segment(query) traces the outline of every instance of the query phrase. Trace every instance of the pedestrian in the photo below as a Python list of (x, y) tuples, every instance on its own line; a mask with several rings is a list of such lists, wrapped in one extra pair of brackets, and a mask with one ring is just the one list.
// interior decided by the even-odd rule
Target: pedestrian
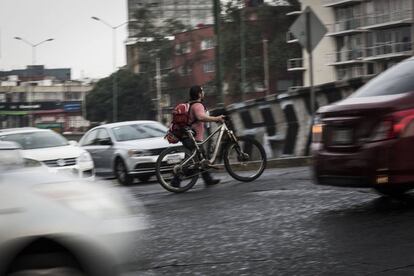
[[(196, 142), (201, 142), (204, 138), (204, 130), (205, 126), (204, 123), (209, 122), (223, 122), (225, 115), (215, 116), (209, 116), (209, 115), (205, 106), (203, 103), (204, 97), (204, 92), (201, 86), (195, 85), (190, 88), (189, 93), (189, 101), (190, 106), (189, 115), (190, 126), (195, 133), (194, 137)], [(208, 171), (204, 171), (201, 175), (207, 187), (208, 186), (218, 184), (220, 181), (220, 179), (214, 179)], [(196, 147), (193, 140), (189, 137), (184, 137), (180, 140), (184, 146), (192, 152)], [(174, 176), (171, 181), (171, 186), (176, 187), (180, 187), (180, 180), (178, 176)]]

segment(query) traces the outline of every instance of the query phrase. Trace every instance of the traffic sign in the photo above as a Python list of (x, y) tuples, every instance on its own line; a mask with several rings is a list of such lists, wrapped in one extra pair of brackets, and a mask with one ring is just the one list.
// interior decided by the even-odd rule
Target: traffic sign
[[(290, 28), (290, 32), (296, 37), (301, 45), (306, 48), (308, 52), (315, 50), (314, 49), (327, 32), (327, 28), (325, 26), (318, 17), (308, 5), (306, 8), (292, 25)], [(308, 36), (310, 36), (310, 42), (308, 45)], [(306, 19), (308, 15), (308, 20)], [(309, 24), (309, 26), (306, 25)]]

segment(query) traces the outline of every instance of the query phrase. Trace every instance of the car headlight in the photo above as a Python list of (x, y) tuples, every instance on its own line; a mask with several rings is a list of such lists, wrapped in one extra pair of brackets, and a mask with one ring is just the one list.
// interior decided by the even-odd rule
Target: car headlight
[(40, 161), (32, 159), (26, 158), (24, 158), (24, 166), (27, 167), (42, 167), (43, 165)]
[(148, 150), (128, 150), (128, 155), (131, 157), (137, 157), (150, 156), (153, 154)]
[(91, 154), (90, 156), (89, 152), (86, 152), (86, 151), (82, 153), (81, 154), (77, 159), (77, 163), (87, 162), (91, 162), (92, 161)]
[(315, 115), (314, 119), (313, 117), (312, 134), (312, 142), (317, 143), (321, 143), (323, 139), (323, 133), (324, 125), (323, 123), (320, 115)]

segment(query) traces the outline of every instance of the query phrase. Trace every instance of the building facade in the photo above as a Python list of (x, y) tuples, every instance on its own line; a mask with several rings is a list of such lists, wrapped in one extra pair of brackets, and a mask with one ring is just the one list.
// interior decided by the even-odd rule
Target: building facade
[[(320, 1), (310, 0), (302, 0), (302, 10), (291, 14), (296, 17), (309, 5), (326, 26), (328, 31), (314, 51), (314, 81), (315, 85), (336, 81), (345, 81), (353, 78), (374, 76), (384, 71), (393, 65), (412, 55), (412, 19), (413, 15), (412, 0), (324, 0)], [(304, 86), (310, 86), (308, 56), (305, 49), (300, 57), (290, 59), (288, 65), (289, 71), (303, 72)], [(291, 43), (298, 43), (297, 39), (288, 32), (287, 40)]]
[(411, 35), (412, 13), (412, 0), (384, 0), (352, 1), (324, 0), (323, 3), (325, 8), (330, 10), (334, 15), (334, 21), (327, 25), (330, 33), (326, 34), (334, 40), (336, 46), (334, 51), (327, 56), (329, 65), (333, 67), (335, 71), (336, 80), (342, 80), (365, 75), (374, 75), (380, 73), (400, 61), (412, 55), (412, 39)]
[(21, 69), (6, 71), (0, 71), (0, 79), (6, 79), (10, 76), (17, 76), (19, 81), (42, 80), (46, 78), (59, 81), (67, 81), (71, 80), (71, 72), (70, 68), (66, 68), (48, 69), (41, 65), (28, 65), (26, 69)]
[[(213, 24), (213, 1), (195, 0), (128, 0), (128, 20), (130, 21), (134, 20), (134, 16), (137, 10), (144, 8), (148, 8), (155, 17), (155, 25), (159, 27), (163, 25), (165, 20), (170, 19), (175, 19), (179, 20), (184, 24), (193, 27), (195, 27), (200, 24)], [(129, 24), (128, 27), (129, 37), (135, 37), (137, 33), (133, 24)]]
[[(215, 47), (214, 30), (213, 26), (205, 26), (189, 31), (175, 34), (173, 59), (172, 62), (172, 66), (176, 80), (174, 89), (178, 91), (187, 92), (188, 88), (195, 84), (202, 85), (206, 93), (207, 98), (211, 95), (214, 89), (214, 84), (212, 84), (215, 74)], [(184, 96), (179, 94), (172, 98), (171, 101), (173, 105), (180, 100)], [(188, 96), (185, 92), (185, 96), (181, 101), (186, 99)]]
[[(213, 1), (195, 0), (128, 0), (128, 20), (132, 23), (135, 19), (135, 15), (138, 10), (144, 8), (148, 8), (154, 17), (153, 22), (156, 27), (164, 26), (166, 20), (171, 19), (175, 19), (180, 21), (191, 29), (201, 25), (211, 25), (213, 22)], [(128, 37), (126, 41), (126, 45), (127, 65), (130, 70), (138, 74), (140, 70), (139, 60), (140, 62), (140, 54), (139, 47), (137, 47), (137, 42), (145, 42), (145, 39), (151, 39), (149, 38), (138, 38), (138, 31), (133, 23), (128, 25)]]
[(52, 80), (49, 76), (42, 80), (23, 81), (17, 76), (3, 77), (0, 83), (0, 128), (21, 127), (32, 126), (36, 127), (53, 129), (59, 132), (81, 132), (87, 129), (90, 124), (86, 119), (85, 99), (88, 92), (92, 90), (92, 85), (78, 81), (60, 81)]
[[(335, 47), (334, 40), (330, 37), (327, 36), (322, 38), (313, 51), (313, 83), (316, 85), (334, 81), (335, 79), (335, 73), (334, 68), (327, 66), (326, 54), (334, 51)], [(301, 57), (290, 57), (287, 67), (289, 72), (295, 72), (302, 75), (302, 85), (290, 87), (290, 90), (294, 90), (302, 86), (310, 86), (310, 75), (309, 56), (306, 50), (303, 48)], [(321, 5), (321, 0), (301, 0), (301, 10), (289, 13), (288, 16), (295, 17), (301, 16), (304, 10), (310, 7), (315, 14), (323, 24), (328, 24), (325, 22), (332, 22), (334, 19), (333, 13)], [(287, 42), (293, 44), (299, 43), (298, 39), (288, 31), (287, 36)]]

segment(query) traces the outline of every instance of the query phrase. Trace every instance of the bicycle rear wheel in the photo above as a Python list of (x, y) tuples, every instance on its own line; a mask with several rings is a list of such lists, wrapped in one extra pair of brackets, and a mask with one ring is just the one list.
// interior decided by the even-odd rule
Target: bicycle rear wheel
[[(162, 152), (159, 156), (156, 163), (156, 176), (158, 181), (162, 187), (171, 192), (178, 193), (184, 192), (192, 188), (196, 183), (200, 173), (193, 168), (198, 159), (195, 158), (191, 159), (187, 164), (183, 165), (184, 162), (191, 156), (191, 152), (187, 149), (183, 147), (170, 147)], [(174, 178), (174, 184), (172, 182)]]
[(254, 180), (258, 178), (262, 174), (266, 167), (267, 161), (266, 154), (262, 145), (257, 141), (253, 139), (245, 137), (239, 137), (237, 143), (231, 143), (225, 148), (224, 155), (224, 161), (225, 167), (228, 172), (234, 179), (245, 182), (249, 182)]

